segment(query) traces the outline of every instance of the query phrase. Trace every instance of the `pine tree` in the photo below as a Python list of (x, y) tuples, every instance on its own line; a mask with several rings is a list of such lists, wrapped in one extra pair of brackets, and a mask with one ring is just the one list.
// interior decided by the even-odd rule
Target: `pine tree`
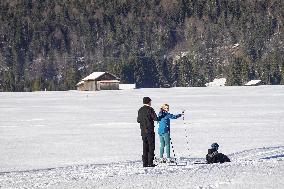
[(230, 67), (230, 71), (229, 75), (228, 82), (229, 85), (238, 86), (242, 85), (242, 75), (241, 77), (242, 69), (242, 60), (239, 58), (235, 58), (232, 65)]

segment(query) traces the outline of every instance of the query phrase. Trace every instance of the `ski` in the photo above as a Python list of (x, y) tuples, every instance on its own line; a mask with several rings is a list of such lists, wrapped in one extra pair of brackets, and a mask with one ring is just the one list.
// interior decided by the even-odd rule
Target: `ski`
[(207, 164), (207, 162), (197, 161), (191, 163), (195, 164)]
[(167, 161), (160, 162), (162, 161), (157, 162), (157, 165), (166, 166), (185, 166), (193, 164), (206, 164), (206, 162), (198, 161), (189, 161), (178, 159), (173, 159), (169, 162), (165, 162)]
[(156, 159), (154, 160), (157, 165), (166, 166), (186, 166), (187, 164), (187, 162), (185, 161), (179, 161), (175, 158), (173, 158), (169, 161), (168, 161), (165, 159), (160, 160), (162, 159)]
[(166, 164), (169, 166), (187, 166), (187, 162), (171, 162)]
[(171, 158), (170, 162), (165, 159), (161, 159), (163, 160), (156, 158), (155, 157), (154, 161), (157, 166), (185, 166), (197, 164), (206, 164), (208, 163), (204, 160), (200, 158), (201, 159), (196, 159), (180, 158)]
[(197, 165), (202, 165), (207, 164), (207, 162), (195, 161), (192, 162), (188, 161), (190, 162), (184, 161), (178, 161), (176, 162), (160, 163), (158, 163), (158, 165), (165, 166), (182, 166)]

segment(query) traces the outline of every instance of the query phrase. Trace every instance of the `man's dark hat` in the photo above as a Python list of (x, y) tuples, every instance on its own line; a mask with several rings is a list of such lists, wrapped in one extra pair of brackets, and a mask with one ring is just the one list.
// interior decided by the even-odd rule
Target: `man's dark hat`
[(152, 100), (148, 97), (144, 97), (143, 100), (143, 104), (149, 104), (151, 101)]

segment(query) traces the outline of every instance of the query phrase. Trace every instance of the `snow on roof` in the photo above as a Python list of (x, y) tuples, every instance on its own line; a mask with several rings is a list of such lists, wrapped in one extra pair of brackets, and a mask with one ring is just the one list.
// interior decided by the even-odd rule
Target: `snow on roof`
[(119, 82), (119, 80), (102, 80), (98, 82), (102, 83), (108, 83)]
[(214, 79), (213, 82), (211, 82), (204, 84), (208, 87), (209, 85), (210, 87), (215, 86), (225, 86), (226, 80), (226, 78), (222, 78), (218, 79)]
[(244, 85), (246, 86), (255, 85), (261, 82), (261, 80), (253, 80), (249, 81), (249, 82)]
[(82, 81), (93, 80), (94, 80), (103, 75), (105, 72), (93, 72), (93, 73), (86, 77), (82, 79)]
[(84, 84), (84, 81), (81, 81), (77, 83), (76, 86), (78, 86)]

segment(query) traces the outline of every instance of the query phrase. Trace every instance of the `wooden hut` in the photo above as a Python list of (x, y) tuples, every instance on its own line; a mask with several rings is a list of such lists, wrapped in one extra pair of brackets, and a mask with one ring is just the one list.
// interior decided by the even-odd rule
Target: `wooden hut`
[(86, 77), (81, 80), (76, 86), (77, 86), (77, 90), (83, 91), (87, 91), (106, 90), (119, 90), (119, 84), (120, 82), (118, 77), (110, 73), (106, 72), (93, 72), (93, 73)]
[(76, 84), (77, 90), (81, 91), (85, 91), (84, 81), (80, 81), (80, 82)]

